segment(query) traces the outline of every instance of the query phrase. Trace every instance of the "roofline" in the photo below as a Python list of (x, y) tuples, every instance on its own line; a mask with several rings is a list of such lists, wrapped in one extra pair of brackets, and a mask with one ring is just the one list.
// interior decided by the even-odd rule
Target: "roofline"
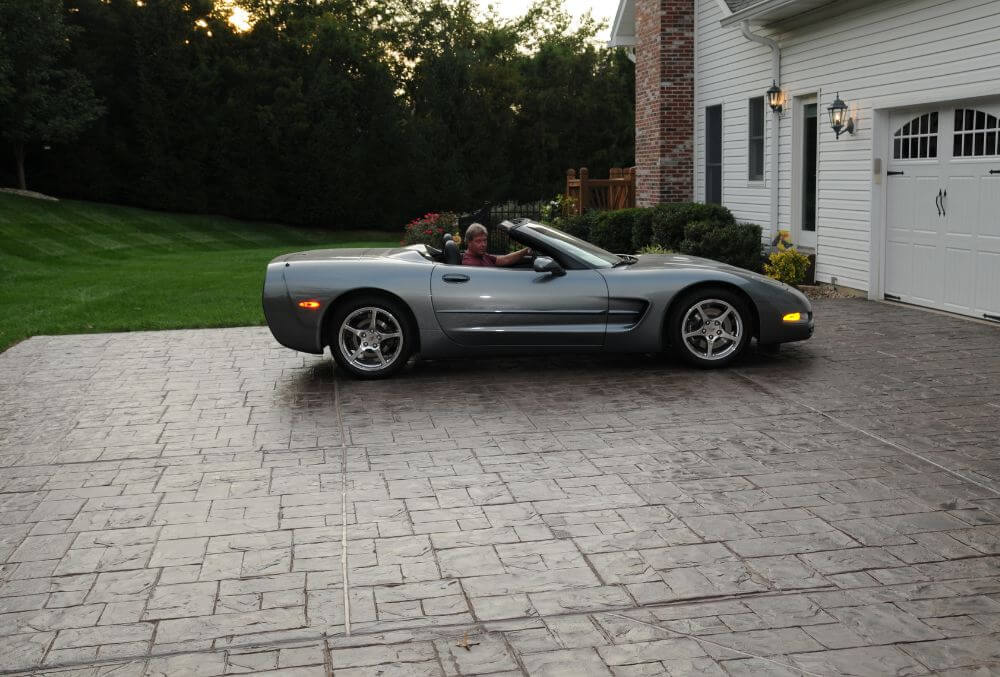
[(728, 4), (725, 0), (716, 0), (717, 3), (723, 15), (723, 18), (726, 18), (732, 14), (732, 11)]
[(752, 20), (763, 14), (772, 10), (793, 5), (798, 4), (799, 0), (761, 0), (761, 1), (728, 16), (720, 20), (720, 24), (724, 27), (746, 20)]
[(636, 47), (636, 39), (633, 37), (629, 37), (621, 38), (613, 36), (611, 40), (607, 43), (609, 47)]
[(620, 0), (611, 29), (610, 38), (608, 42), (608, 47), (629, 46), (636, 46), (634, 19), (631, 34), (627, 36), (619, 35), (621, 31), (623, 18), (627, 4), (633, 4), (633, 17), (634, 15), (634, 0)]

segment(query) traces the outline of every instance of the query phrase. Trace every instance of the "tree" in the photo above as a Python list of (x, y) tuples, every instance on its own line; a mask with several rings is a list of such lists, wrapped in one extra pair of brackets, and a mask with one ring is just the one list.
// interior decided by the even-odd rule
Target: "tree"
[(4, 0), (0, 5), (0, 131), (13, 148), (19, 188), (26, 189), (24, 164), (28, 146), (33, 143), (64, 143), (74, 140), (103, 110), (88, 80), (78, 71), (63, 65), (63, 59), (68, 54), (74, 30), (64, 23), (62, 0)]
[[(634, 66), (622, 52), (598, 45), (594, 20), (573, 21), (560, 0), (537, 0), (523, 17), (503, 20), (496, 12), (482, 13), (476, 0), (143, 0), (63, 0), (70, 49), (49, 61), (79, 69), (107, 110), (71, 145), (55, 145), (31, 164), (34, 185), (76, 198), (178, 211), (210, 213), (331, 228), (394, 227), (428, 211), (462, 211), (492, 200), (547, 198), (562, 189), (566, 167), (588, 166), (596, 177), (612, 166), (632, 165), (634, 122)], [(6, 32), (14, 19), (0, 20), (0, 90), (5, 86)], [(234, 4), (249, 13), (250, 29), (236, 30), (228, 20)], [(0, 5), (44, 5), (51, 9), (60, 0), (0, 0)]]

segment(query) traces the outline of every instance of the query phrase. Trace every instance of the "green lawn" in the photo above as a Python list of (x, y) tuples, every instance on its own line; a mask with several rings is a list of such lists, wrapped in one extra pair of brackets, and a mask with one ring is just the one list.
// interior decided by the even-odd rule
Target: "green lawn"
[(0, 351), (32, 335), (159, 329), (241, 326), (264, 324), (260, 295), (266, 262), (282, 253), (310, 248), (394, 245), (399, 237), (376, 231), (328, 232), (209, 216), (185, 215), (74, 201), (50, 202), (0, 193)]

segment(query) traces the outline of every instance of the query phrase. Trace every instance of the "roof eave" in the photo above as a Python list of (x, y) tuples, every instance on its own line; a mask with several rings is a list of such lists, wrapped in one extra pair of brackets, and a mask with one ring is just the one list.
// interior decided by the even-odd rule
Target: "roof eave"
[[(617, 47), (622, 46), (631, 47), (636, 45), (635, 34), (634, 5), (634, 0), (620, 0), (611, 29), (610, 38), (608, 44), (611, 47)], [(626, 14), (630, 14), (632, 18), (631, 25), (627, 25), (625, 18)], [(632, 12), (627, 12), (628, 6), (632, 6)]]
[(724, 27), (729, 26), (747, 20), (752, 21), (759, 18), (766, 18), (767, 15), (774, 10), (798, 4), (801, 0), (764, 0), (742, 10), (735, 12), (720, 20), (720, 24)]
[(611, 40), (608, 41), (608, 47), (636, 47), (636, 40), (634, 36), (612, 36)]

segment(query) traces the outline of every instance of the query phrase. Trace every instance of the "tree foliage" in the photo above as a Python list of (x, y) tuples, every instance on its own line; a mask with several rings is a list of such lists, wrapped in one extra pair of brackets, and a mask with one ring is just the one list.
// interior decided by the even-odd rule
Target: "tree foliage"
[(69, 51), (71, 38), (76, 31), (65, 23), (61, 0), (3, 0), (0, 4), (0, 133), (12, 146), (20, 189), (26, 187), (24, 162), (28, 146), (33, 143), (64, 143), (75, 139), (102, 111), (87, 79), (77, 69), (66, 67), (65, 58)]
[[(624, 54), (595, 45), (595, 22), (586, 20), (573, 30), (559, 0), (539, 0), (522, 18), (506, 21), (491, 13), (481, 15), (474, 0), (237, 0), (251, 17), (252, 29), (241, 33), (229, 23), (230, 4), (215, 0), (64, 0), (71, 31), (69, 59), (92, 84), (107, 110), (76, 143), (56, 146), (36, 172), (40, 187), (64, 195), (175, 210), (211, 212), (335, 228), (396, 227), (416, 215), (437, 210), (466, 210), (489, 200), (542, 198), (561, 190), (566, 168), (586, 165), (596, 174), (633, 163), (634, 71)], [(6, 83), (3, 56), (0, 51), (0, 92)], [(0, 0), (0, 6), (9, 2), (56, 2), (60, 0)]]

